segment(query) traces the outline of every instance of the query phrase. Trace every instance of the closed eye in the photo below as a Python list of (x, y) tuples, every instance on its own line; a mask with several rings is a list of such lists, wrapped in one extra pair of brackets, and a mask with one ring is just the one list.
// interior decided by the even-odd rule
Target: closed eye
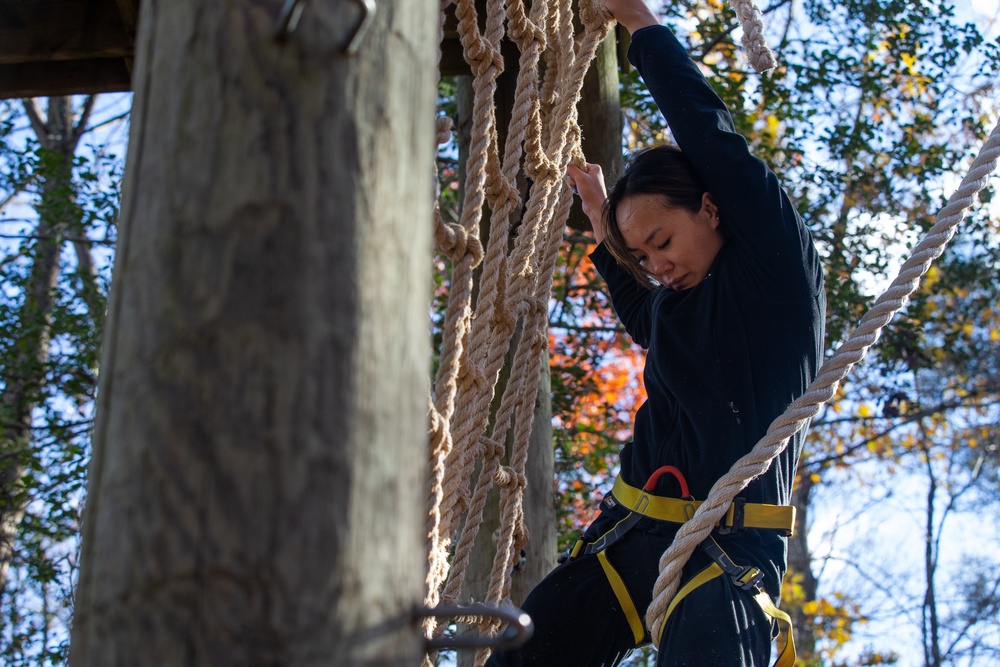
[(662, 244), (657, 247), (661, 250), (666, 249), (672, 239), (669, 236)]

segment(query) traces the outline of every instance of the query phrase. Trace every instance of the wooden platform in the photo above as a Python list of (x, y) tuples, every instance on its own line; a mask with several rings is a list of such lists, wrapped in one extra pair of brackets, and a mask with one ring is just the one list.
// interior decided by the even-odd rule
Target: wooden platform
[(131, 90), (131, 65), (134, 52), (135, 28), (141, 0), (3, 0), (0, 4), (0, 97), (7, 98), (63, 95)]

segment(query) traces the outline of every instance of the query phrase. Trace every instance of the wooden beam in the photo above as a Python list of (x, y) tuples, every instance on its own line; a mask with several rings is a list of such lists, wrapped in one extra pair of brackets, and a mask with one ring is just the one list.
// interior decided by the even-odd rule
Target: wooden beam
[(129, 57), (134, 53), (134, 40), (126, 30), (120, 6), (135, 4), (124, 0), (34, 0), (28, 1), (0, 2), (0, 64), (8, 64), (62, 60), (79, 60), (92, 58)]
[(94, 59), (14, 64), (0, 64), (0, 98), (16, 98), (118, 92), (131, 90), (131, 79), (125, 60), (121, 58)]
[(140, 0), (116, 0), (122, 22), (127, 33), (134, 39), (138, 19)]

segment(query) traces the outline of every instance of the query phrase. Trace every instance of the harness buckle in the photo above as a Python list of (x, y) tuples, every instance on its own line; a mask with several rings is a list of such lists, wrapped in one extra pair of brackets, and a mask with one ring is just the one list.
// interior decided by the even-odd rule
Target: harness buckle
[(744, 568), (740, 574), (731, 576), (734, 583), (743, 590), (747, 590), (758, 589), (764, 577), (764, 572), (758, 568), (749, 566)]
[(743, 496), (733, 499), (732, 508), (732, 523), (726, 524), (726, 516), (721, 520), (718, 530), (718, 534), (725, 535), (744, 529), (744, 524), (746, 500)]

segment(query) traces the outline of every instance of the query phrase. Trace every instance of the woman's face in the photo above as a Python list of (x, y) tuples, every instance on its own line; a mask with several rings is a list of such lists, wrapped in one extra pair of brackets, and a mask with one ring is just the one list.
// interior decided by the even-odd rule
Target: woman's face
[(695, 214), (685, 209), (667, 207), (659, 195), (646, 194), (632, 195), (621, 201), (616, 212), (617, 221), (628, 250), (646, 273), (665, 286), (676, 291), (690, 288), (701, 282), (708, 274), (714, 260), (725, 241), (719, 227), (718, 209), (710, 195), (705, 192), (700, 210)]

